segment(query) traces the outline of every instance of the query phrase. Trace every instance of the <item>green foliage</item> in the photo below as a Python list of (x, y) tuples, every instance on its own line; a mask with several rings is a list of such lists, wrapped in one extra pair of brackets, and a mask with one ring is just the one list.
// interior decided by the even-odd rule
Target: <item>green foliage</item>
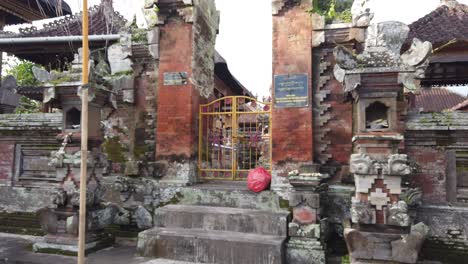
[(344, 264), (350, 264), (351, 262), (350, 263), (350, 259), (349, 255), (345, 255), (347, 256), (343, 256), (341, 259), (341, 263)]
[(28, 98), (24, 96), (23, 95), (20, 99), (20, 103), (19, 104), (15, 110), (15, 114), (23, 114), (40, 113), (42, 104), (41, 103)]
[(41, 67), (40, 66), (32, 62), (24, 60), (21, 60), (17, 61), (10, 62), (12, 61), (10, 61), (7, 66), (8, 68), (6, 71), (7, 75), (11, 75), (15, 77), (19, 86), (34, 86), (38, 84), (37, 80), (34, 76), (32, 69), (34, 66), (39, 67)]
[(327, 23), (338, 22), (352, 22), (351, 8), (353, 1), (349, 0), (314, 0), (313, 5), (313, 9), (308, 12), (317, 13), (325, 17)]
[[(15, 60), (11, 59), (13, 60), (8, 60), (6, 67), (7, 68), (6, 73), (7, 75), (11, 75), (15, 77), (17, 81), (18, 86), (34, 86), (38, 84), (38, 83), (32, 71), (33, 66), (40, 67), (40, 66), (32, 62), (24, 60)], [(15, 114), (23, 114), (40, 113), (42, 104), (39, 102), (35, 101), (23, 96), (20, 100), (19, 106), (15, 109)]]

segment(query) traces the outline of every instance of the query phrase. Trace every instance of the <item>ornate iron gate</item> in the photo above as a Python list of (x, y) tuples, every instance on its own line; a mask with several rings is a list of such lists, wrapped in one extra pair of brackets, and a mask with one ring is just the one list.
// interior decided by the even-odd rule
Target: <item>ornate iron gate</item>
[(250, 170), (257, 167), (263, 167), (271, 172), (271, 103), (257, 101), (257, 99), (243, 96), (232, 96), (218, 99), (208, 104), (200, 106), (199, 119), (199, 160), (198, 165), (200, 178), (208, 180), (245, 180)]

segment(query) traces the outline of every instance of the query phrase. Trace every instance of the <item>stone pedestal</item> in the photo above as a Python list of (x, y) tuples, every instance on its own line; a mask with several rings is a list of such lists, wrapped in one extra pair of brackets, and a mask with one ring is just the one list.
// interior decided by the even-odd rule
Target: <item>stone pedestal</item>
[(287, 254), (286, 252), (287, 263), (308, 264), (312, 263), (317, 264), (325, 263), (325, 251), (324, 244), (322, 240), (322, 230), (327, 221), (320, 218), (320, 193), (324, 190), (324, 186), (320, 185), (322, 180), (328, 176), (318, 173), (300, 173), (297, 171), (292, 171), (288, 177), (289, 181), (295, 190), (290, 194), (290, 199), (289, 203), (293, 213), (293, 219), (289, 226), (289, 235), (290, 239), (287, 243)]

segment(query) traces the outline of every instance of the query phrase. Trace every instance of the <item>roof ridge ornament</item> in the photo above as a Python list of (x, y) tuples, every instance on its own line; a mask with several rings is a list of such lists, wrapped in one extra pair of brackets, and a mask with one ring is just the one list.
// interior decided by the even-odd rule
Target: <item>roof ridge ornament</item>
[(354, 0), (353, 4), (351, 8), (352, 18), (352, 23), (353, 27), (365, 27), (369, 26), (371, 21), (374, 17), (374, 13), (372, 11), (371, 13), (370, 4), (371, 0)]
[(450, 8), (454, 8), (458, 5), (459, 5), (458, 1), (456, 0), (440, 0), (440, 5), (438, 6), (446, 6)]

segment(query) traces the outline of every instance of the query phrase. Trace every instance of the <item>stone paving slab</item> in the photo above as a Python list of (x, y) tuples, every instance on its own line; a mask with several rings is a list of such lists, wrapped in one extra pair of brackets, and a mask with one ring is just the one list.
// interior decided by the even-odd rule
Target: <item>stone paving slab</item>
[[(63, 256), (59, 255), (34, 253), (31, 251), (33, 242), (41, 241), (42, 237), (15, 235), (0, 233), (0, 264), (53, 264), (57, 263), (62, 264), (76, 264), (76, 257)], [(136, 246), (117, 246), (99, 251), (89, 255), (86, 262), (88, 264), (145, 264), (180, 264), (176, 262), (158, 262), (152, 263), (152, 259), (136, 256)]]

